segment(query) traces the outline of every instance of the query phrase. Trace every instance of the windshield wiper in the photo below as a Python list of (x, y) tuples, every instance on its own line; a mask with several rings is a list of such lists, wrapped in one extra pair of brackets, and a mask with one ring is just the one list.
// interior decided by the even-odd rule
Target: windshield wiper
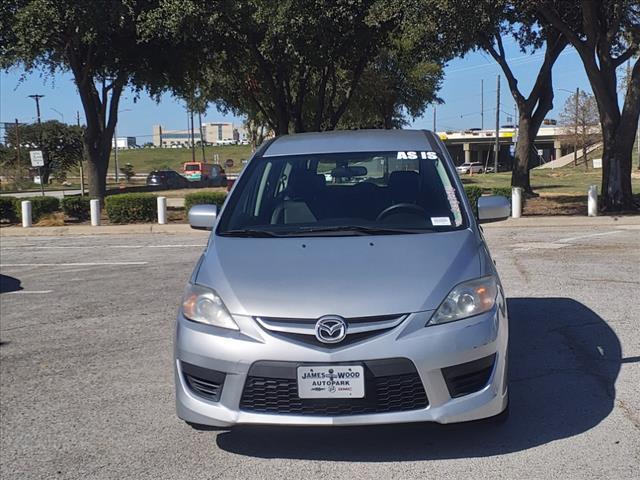
[(219, 233), (222, 236), (238, 237), (255, 238), (280, 237), (283, 236), (272, 232), (263, 230), (247, 229), (239, 229), (237, 230), (231, 230)]
[(310, 233), (324, 233), (355, 232), (364, 235), (381, 235), (404, 234), (413, 234), (418, 233), (433, 232), (433, 229), (424, 228), (418, 228), (414, 229), (408, 228), (378, 227), (374, 226), (347, 225), (343, 226), (337, 226), (315, 227), (303, 228), (291, 233), (294, 235), (298, 234), (298, 235)]

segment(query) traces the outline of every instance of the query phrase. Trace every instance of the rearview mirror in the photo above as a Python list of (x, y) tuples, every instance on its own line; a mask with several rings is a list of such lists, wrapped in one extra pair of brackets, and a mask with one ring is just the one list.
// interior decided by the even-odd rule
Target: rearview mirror
[(207, 230), (212, 230), (215, 224), (217, 216), (217, 205), (211, 204), (201, 204), (191, 207), (188, 214), (189, 223), (192, 229)]
[(495, 195), (489, 196), (482, 196), (477, 200), (478, 214), (478, 220), (481, 222), (486, 222), (504, 220), (510, 216), (511, 207), (510, 202), (506, 197)]
[(368, 172), (367, 168), (363, 166), (341, 166), (332, 170), (331, 175), (335, 178), (351, 178), (355, 177), (366, 176)]

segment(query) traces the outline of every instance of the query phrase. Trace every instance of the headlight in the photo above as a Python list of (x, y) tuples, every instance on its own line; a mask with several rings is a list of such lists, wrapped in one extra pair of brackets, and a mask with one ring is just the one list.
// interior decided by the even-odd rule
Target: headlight
[(493, 276), (489, 276), (464, 282), (454, 287), (433, 315), (427, 325), (440, 324), (459, 320), (486, 312), (492, 309), (495, 303), (498, 290), (496, 278)]
[(186, 289), (183, 297), (182, 306), (183, 313), (185, 317), (192, 321), (229, 329), (239, 330), (239, 328), (227, 310), (221, 298), (214, 290), (201, 286), (193, 284), (189, 284)]

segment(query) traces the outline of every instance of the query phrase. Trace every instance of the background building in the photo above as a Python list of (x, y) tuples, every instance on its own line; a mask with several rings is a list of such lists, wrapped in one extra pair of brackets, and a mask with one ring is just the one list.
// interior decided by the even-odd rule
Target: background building
[(115, 148), (116, 144), (119, 149), (125, 149), (132, 148), (137, 146), (136, 137), (131, 136), (123, 137), (112, 138), (112, 148)]
[[(202, 124), (202, 137), (198, 126), (195, 127), (193, 137), (195, 143), (199, 144), (203, 138), (205, 144), (227, 144), (236, 143), (241, 140), (238, 131), (231, 122), (211, 122)], [(192, 137), (190, 130), (170, 130), (160, 125), (153, 125), (153, 143), (155, 147), (190, 146)]]

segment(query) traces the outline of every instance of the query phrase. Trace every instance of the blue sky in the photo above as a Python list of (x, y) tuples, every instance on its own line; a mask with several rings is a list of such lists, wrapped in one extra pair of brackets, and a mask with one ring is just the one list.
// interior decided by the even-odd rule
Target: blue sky
[[(462, 58), (454, 59), (446, 66), (444, 83), (438, 95), (446, 102), (437, 107), (437, 130), (480, 127), (481, 80), (484, 80), (484, 128), (492, 128), (495, 124), (496, 90), (496, 76), (502, 72), (491, 57), (484, 53), (473, 52)], [(20, 69), (14, 69), (8, 72), (0, 72), (0, 122), (13, 122), (17, 117), (20, 122), (31, 122), (35, 120), (35, 103), (27, 95), (37, 93), (46, 95), (41, 101), (41, 118), (63, 120), (70, 123), (76, 121), (76, 111), (80, 111), (81, 122), (84, 118), (78, 95), (70, 75), (61, 73), (52, 78), (47, 78), (38, 71), (27, 75)], [(151, 139), (152, 125), (159, 123), (170, 129), (187, 129), (187, 115), (183, 105), (167, 94), (158, 103), (143, 94), (137, 101), (133, 93), (126, 92), (121, 102), (118, 136), (137, 136), (139, 144)], [(576, 87), (592, 92), (578, 54), (569, 46), (561, 55), (554, 68), (555, 108), (548, 116), (556, 119), (570, 93), (559, 89), (574, 91)], [(506, 51), (524, 93), (528, 94), (542, 60), (543, 53), (523, 54), (511, 41), (506, 41)], [(514, 103), (503, 75), (501, 81), (501, 124), (508, 123), (507, 115), (513, 115)], [(433, 124), (433, 111), (430, 107), (423, 117), (414, 120), (412, 127), (431, 129)], [(224, 116), (211, 107), (207, 113), (205, 121), (227, 120), (240, 123), (240, 119), (229, 116)]]

